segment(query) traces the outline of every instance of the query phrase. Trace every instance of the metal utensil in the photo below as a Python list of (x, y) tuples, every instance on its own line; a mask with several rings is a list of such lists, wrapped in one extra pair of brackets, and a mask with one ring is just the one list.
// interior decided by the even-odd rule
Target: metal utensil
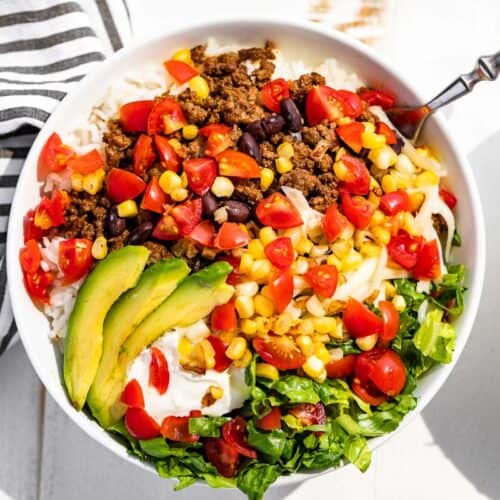
[(414, 142), (417, 141), (422, 128), (427, 118), (436, 110), (465, 95), (470, 92), (478, 82), (487, 80), (492, 81), (496, 79), (500, 72), (500, 51), (495, 54), (487, 56), (483, 56), (479, 58), (475, 67), (470, 73), (462, 74), (445, 89), (433, 99), (423, 106), (415, 107), (395, 107), (385, 111), (392, 122), (403, 135)]

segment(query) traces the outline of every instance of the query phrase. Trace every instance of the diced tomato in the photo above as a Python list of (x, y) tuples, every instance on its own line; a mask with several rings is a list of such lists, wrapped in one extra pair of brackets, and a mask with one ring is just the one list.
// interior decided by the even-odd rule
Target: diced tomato
[(53, 272), (46, 272), (40, 269), (39, 269), (33, 273), (24, 273), (24, 280), (27, 291), (32, 300), (46, 304), (50, 304), (49, 291), (50, 285), (54, 282), (55, 276)]
[(136, 175), (141, 175), (147, 171), (153, 165), (156, 158), (155, 152), (153, 148), (152, 138), (149, 135), (141, 134), (138, 139), (134, 147), (133, 154), (133, 170)]
[(383, 327), (381, 332), (379, 335), (379, 343), (382, 345), (388, 345), (396, 336), (398, 332), (399, 326), (399, 314), (392, 302), (386, 301), (382, 301), (378, 303), (378, 307), (382, 314), (383, 323)]
[(226, 261), (232, 266), (233, 270), (228, 276), (226, 280), (226, 284), (227, 283), (234, 286), (242, 281), (242, 275), (239, 271), (240, 262), (240, 258), (230, 255), (223, 255), (217, 259), (220, 261)]
[(344, 115), (353, 118), (357, 118), (363, 111), (363, 107), (362, 102), (360, 98), (356, 93), (346, 90), (340, 89), (342, 90), (337, 90), (337, 93), (341, 99), (342, 102)]
[(269, 412), (265, 415), (256, 420), (256, 427), (262, 430), (270, 431), (276, 429), (281, 429), (281, 411), (279, 406), (273, 406)]
[(391, 350), (385, 350), (375, 363), (370, 374), (370, 380), (380, 391), (389, 396), (393, 397), (399, 394), (403, 389), (406, 383), (406, 367), (398, 354)]
[(26, 213), (23, 219), (23, 227), (24, 243), (30, 240), (40, 241), (45, 234), (46, 231), (40, 228), (36, 225), (34, 221), (35, 211), (31, 209)]
[(366, 102), (370, 105), (378, 105), (385, 109), (392, 108), (395, 104), (395, 97), (389, 92), (377, 89), (366, 89), (359, 93), (360, 98)]
[(310, 268), (303, 277), (312, 288), (315, 294), (328, 298), (332, 297), (337, 287), (338, 277), (338, 269), (333, 265), (321, 264)]
[(231, 128), (227, 125), (215, 123), (203, 127), (199, 130), (199, 134), (208, 138), (205, 147), (205, 154), (209, 156), (214, 157), (226, 150), (232, 145), (232, 140), (230, 136)]
[(349, 221), (358, 229), (365, 229), (368, 225), (371, 218), (375, 210), (375, 206), (366, 199), (359, 196), (352, 196), (345, 190), (341, 190), (341, 207), (343, 212)]
[(213, 123), (208, 125), (207, 125), (199, 129), (199, 134), (205, 137), (208, 137), (213, 134), (219, 134), (224, 135), (229, 134), (229, 133), (232, 129), (228, 126), (223, 124), (217, 123)]
[(219, 167), (219, 174), (225, 176), (243, 178), (260, 178), (260, 168), (256, 161), (250, 156), (241, 152), (227, 149), (216, 156)]
[(412, 236), (403, 230), (399, 230), (397, 234), (391, 238), (387, 248), (389, 255), (396, 263), (406, 269), (411, 269), (415, 267), (423, 241), (422, 237), (418, 236)]
[(228, 250), (242, 247), (248, 244), (249, 236), (247, 232), (241, 228), (238, 223), (224, 222), (221, 226), (216, 236), (214, 243), (214, 247), (224, 250)]
[(202, 214), (202, 202), (201, 198), (196, 198), (177, 205), (172, 209), (170, 213), (175, 220), (179, 229), (181, 235), (185, 236), (189, 235), (200, 222)]
[(152, 236), (157, 239), (167, 241), (180, 239), (182, 236), (178, 224), (172, 215), (164, 214), (159, 220), (156, 225), (152, 233)]
[(349, 108), (349, 106), (344, 107), (344, 98), (336, 90), (324, 85), (320, 85), (312, 88), (307, 95), (305, 108), (307, 120), (310, 126), (314, 126), (324, 120), (334, 121), (345, 115), (346, 108)]
[(236, 330), (237, 324), (237, 318), (234, 303), (234, 301), (230, 301), (225, 304), (221, 305), (215, 307), (211, 314), (211, 326), (212, 330), (228, 332), (232, 332)]
[(442, 199), (451, 210), (453, 210), (457, 204), (457, 199), (454, 194), (447, 190), (443, 188), (440, 188), (439, 191), (440, 196)]
[(207, 192), (211, 187), (217, 175), (217, 164), (213, 158), (203, 157), (205, 158), (192, 158), (183, 162), (183, 169), (187, 176), (189, 187), (193, 192), (201, 196)]
[(161, 427), (161, 432), (162, 436), (172, 441), (181, 442), (195, 442), (199, 440), (199, 435), (189, 434), (189, 424), (190, 416), (168, 416), (163, 421)]
[(204, 441), (204, 451), (208, 460), (217, 470), (223, 477), (231, 478), (236, 474), (238, 466), (238, 459), (239, 453), (233, 446), (221, 438), (209, 438)]
[(385, 123), (380, 121), (376, 123), (376, 133), (384, 136), (388, 145), (392, 145), (397, 143), (397, 138), (395, 132)]
[(143, 408), (129, 407), (125, 413), (124, 422), (127, 430), (131, 436), (137, 439), (145, 440), (152, 439), (161, 435), (159, 426), (156, 422)]
[(41, 253), (38, 244), (34, 239), (30, 239), (20, 251), (19, 257), (22, 270), (26, 273), (34, 273), (39, 269), (41, 261)]
[(147, 131), (148, 135), (163, 134), (168, 135), (180, 129), (187, 124), (183, 109), (178, 102), (171, 98), (165, 98), (155, 101), (147, 120)]
[(431, 240), (433, 241), (423, 243), (418, 254), (416, 263), (412, 270), (413, 277), (419, 280), (434, 280), (440, 277), (441, 273), (439, 249), (437, 240)]
[(160, 395), (165, 394), (168, 388), (170, 378), (168, 364), (167, 360), (161, 350), (155, 347), (151, 347), (151, 359), (149, 369), (149, 385), (155, 388)]
[(270, 226), (275, 229), (283, 229), (295, 227), (302, 225), (303, 223), (301, 216), (297, 209), (285, 195), (276, 192), (260, 201), (256, 208), (256, 214), (260, 222), (266, 226)]
[(151, 100), (141, 100), (127, 103), (121, 106), (119, 113), (119, 121), (121, 126), (125, 131), (134, 133), (147, 131), (148, 118), (153, 107), (154, 102)]
[(262, 104), (271, 111), (278, 113), (280, 112), (280, 101), (283, 99), (289, 98), (290, 94), (288, 84), (283, 78), (278, 78), (267, 83), (262, 87), (261, 94)]
[(164, 61), (164, 65), (169, 74), (180, 84), (183, 84), (187, 82), (192, 78), (200, 73), (194, 68), (194, 67), (182, 61), (172, 60)]
[(68, 284), (77, 281), (86, 275), (90, 270), (93, 260), (91, 252), (92, 246), (92, 241), (81, 238), (74, 238), (60, 241), (58, 255), (58, 263), (60, 268), (64, 275), (63, 284)]
[(89, 174), (100, 168), (104, 168), (105, 163), (101, 155), (97, 149), (94, 149), (89, 152), (85, 154), (77, 156), (73, 156), (69, 161), (68, 159), (67, 167), (74, 172), (79, 173), (85, 175)]
[(357, 338), (379, 333), (382, 332), (383, 326), (383, 320), (373, 312), (368, 309), (365, 305), (353, 298), (350, 298), (343, 313), (343, 320), (345, 328), (352, 337)]
[(293, 276), (289, 268), (285, 270), (275, 270), (271, 276), (268, 283), (269, 289), (269, 293), (273, 302), (275, 310), (279, 313), (283, 312), (291, 301), (293, 296)]
[(222, 372), (226, 370), (231, 364), (232, 360), (227, 357), (225, 353), (227, 347), (224, 343), (218, 336), (214, 335), (209, 335), (208, 340), (214, 349), (215, 355), (215, 361), (214, 370), (218, 372)]
[(289, 370), (296, 369), (302, 366), (306, 360), (302, 352), (292, 338), (286, 335), (279, 336), (273, 335), (268, 335), (261, 337), (254, 337), (252, 342), (254, 349), (264, 361), (274, 366), (280, 370)]
[(377, 406), (382, 404), (388, 400), (387, 396), (381, 392), (370, 391), (358, 382), (359, 381), (353, 380), (351, 387), (352, 391), (361, 399), (365, 402), (373, 406)]
[(137, 379), (133, 379), (128, 382), (123, 391), (120, 400), (121, 402), (129, 407), (144, 408), (145, 403), (143, 394), (142, 389)]
[(124, 201), (136, 198), (141, 194), (142, 194), (146, 187), (146, 183), (139, 177), (133, 173), (119, 168), (112, 168), (107, 175), (106, 186), (109, 197), (116, 203), (120, 203)]
[(170, 144), (168, 138), (158, 135), (154, 135), (154, 141), (156, 149), (157, 149), (160, 162), (166, 170), (170, 170), (177, 173), (179, 170), (181, 164), (181, 160), (174, 149)]
[(272, 264), (279, 269), (286, 269), (290, 267), (294, 260), (294, 249), (290, 238), (286, 237), (279, 237), (266, 245), (264, 249), (265, 254)]
[(257, 459), (257, 452), (248, 446), (247, 439), (246, 422), (242, 417), (238, 416), (223, 424), (222, 429), (222, 433), (223, 439), (233, 447), (239, 454), (252, 459)]
[(318, 425), (325, 424), (327, 420), (325, 408), (322, 403), (311, 404), (313, 403), (301, 403), (293, 406), (289, 409), (289, 413), (299, 420), (300, 424), (304, 426)]
[(322, 223), (323, 229), (325, 236), (329, 242), (335, 241), (343, 230), (348, 226), (348, 222), (345, 216), (339, 212), (337, 203), (332, 203), (328, 208), (325, 213)]
[(362, 148), (362, 134), (364, 131), (364, 124), (355, 121), (345, 125), (341, 125), (336, 127), (335, 131), (342, 141), (344, 143), (351, 149), (358, 154)]
[(63, 144), (60, 137), (57, 133), (52, 133), (47, 140), (40, 153), (37, 166), (38, 179), (45, 179), (49, 172), (59, 172), (66, 168), (68, 162), (75, 154), (73, 150), (68, 146)]
[(160, 187), (157, 177), (152, 177), (151, 180), (147, 186), (145, 191), (140, 205), (143, 210), (148, 210), (157, 213), (163, 213), (165, 205), (169, 202), (169, 197), (163, 191)]
[(213, 247), (216, 235), (216, 230), (212, 222), (205, 220), (197, 225), (189, 235), (190, 239), (204, 246)]
[(44, 230), (62, 225), (65, 221), (64, 213), (70, 201), (68, 194), (64, 191), (57, 190), (53, 191), (50, 199), (44, 196), (38, 205), (35, 209), (34, 218), (33, 220), (35, 225), (39, 228)]
[(407, 192), (403, 190), (398, 190), (393, 192), (387, 193), (382, 196), (380, 200), (380, 209), (387, 215), (394, 215), (402, 211), (412, 211), (412, 205), (409, 196)]
[(341, 183), (341, 188), (347, 190), (350, 194), (361, 195), (365, 195), (369, 193), (370, 187), (370, 174), (365, 163), (362, 159), (345, 154), (341, 157), (340, 161), (343, 163), (347, 170), (344, 178)]
[(351, 354), (344, 356), (338, 360), (332, 360), (327, 363), (325, 367), (326, 368), (327, 376), (330, 378), (346, 378), (351, 376), (354, 372), (356, 361), (356, 355)]

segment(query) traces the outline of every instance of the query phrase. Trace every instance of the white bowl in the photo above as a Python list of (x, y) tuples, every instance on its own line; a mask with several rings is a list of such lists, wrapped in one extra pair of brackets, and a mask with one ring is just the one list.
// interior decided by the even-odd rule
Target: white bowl
[[(70, 418), (90, 436), (122, 458), (151, 471), (152, 467), (127, 454), (126, 450), (85, 413), (76, 411), (70, 404), (61, 381), (61, 356), (49, 340), (48, 320), (32, 303), (24, 288), (18, 256), (22, 241), (23, 216), (28, 209), (36, 205), (39, 199), (39, 185), (36, 178), (36, 163), (42, 146), (53, 131), (70, 131), (76, 117), (87, 115), (92, 107), (103, 97), (108, 85), (145, 61), (161, 63), (168, 54), (181, 47), (190, 47), (204, 42), (210, 36), (216, 36), (221, 43), (235, 43), (242, 45), (262, 44), (266, 39), (273, 39), (287, 57), (304, 59), (313, 66), (328, 57), (333, 57), (359, 74), (364, 81), (373, 86), (382, 85), (396, 94), (403, 103), (424, 102), (408, 81), (371, 49), (354, 40), (332, 30), (305, 23), (259, 19), (236, 19), (206, 23), (170, 31), (155, 39), (120, 51), (101, 65), (98, 70), (86, 77), (76, 89), (62, 101), (39, 134), (28, 156), (17, 186), (10, 217), (7, 246), (7, 267), (10, 293), (14, 314), (25, 349), (37, 374), (51, 395)], [(466, 343), (477, 312), (483, 281), (485, 261), (485, 241), (483, 219), (478, 192), (469, 164), (449, 133), (441, 116), (435, 116), (430, 119), (425, 129), (424, 139), (439, 155), (449, 171), (448, 184), (458, 196), (457, 222), (462, 238), (462, 246), (454, 252), (454, 260), (466, 264), (468, 271), (464, 313), (456, 323), (458, 335), (453, 362), (448, 365), (436, 366), (420, 381), (417, 389), (418, 403), (416, 410), (409, 414), (400, 427), (411, 421), (435, 395), (453, 369)], [(312, 474), (296, 474), (279, 478), (276, 484), (289, 484), (309, 478)], [(390, 434), (370, 441), (372, 449), (385, 442)]]

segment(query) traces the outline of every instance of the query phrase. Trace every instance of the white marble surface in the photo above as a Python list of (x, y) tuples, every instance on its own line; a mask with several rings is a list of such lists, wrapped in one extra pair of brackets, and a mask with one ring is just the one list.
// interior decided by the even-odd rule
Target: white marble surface
[[(455, 106), (449, 113), (452, 128), (470, 157), (479, 185), (487, 223), (488, 251), (487, 274), (482, 304), (470, 341), (453, 374), (422, 415), (375, 453), (372, 467), (363, 475), (350, 467), (307, 482), (296, 488), (271, 490), (265, 499), (274, 500), (283, 499), (324, 498), (376, 500), (500, 499), (500, 435), (497, 424), (500, 411), (499, 337), (500, 331), (496, 317), (500, 275), (500, 235), (497, 229), (500, 143), (500, 87), (499, 83), (479, 86), (474, 93)], [(0, 363), (0, 498), (53, 500), (126, 499), (156, 500), (160, 498), (221, 500), (243, 498), (238, 492), (195, 487), (173, 494), (169, 483), (123, 462), (91, 440), (64, 416), (40, 385), (20, 345), (16, 345)], [(500, 2), (496, 0), (393, 0), (395, 4), (391, 17), (391, 27), (380, 48), (410, 76), (426, 95), (431, 95), (459, 73), (470, 69), (478, 55), (500, 49)], [(131, 0), (136, 36), (146, 37), (160, 31), (162, 27), (192, 19), (202, 19), (226, 12), (256, 13), (264, 11), (269, 15), (303, 15), (303, 3), (286, 0), (254, 0), (249, 4), (224, 0), (173, 2), (169, 0)]]

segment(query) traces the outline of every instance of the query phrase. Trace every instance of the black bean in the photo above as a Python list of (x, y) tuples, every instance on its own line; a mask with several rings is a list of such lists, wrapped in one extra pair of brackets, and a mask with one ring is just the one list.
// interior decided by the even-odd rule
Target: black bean
[(244, 132), (240, 138), (238, 143), (238, 147), (240, 151), (247, 154), (251, 156), (260, 164), (262, 160), (262, 156), (258, 145), (254, 137), (249, 132)]
[(280, 115), (276, 114), (268, 117), (262, 120), (262, 125), (267, 137), (269, 137), (277, 133), (282, 131), (285, 126), (285, 119)]
[(252, 122), (247, 125), (247, 132), (251, 134), (256, 140), (256, 141), (261, 142), (265, 140), (266, 138), (266, 134), (263, 128), (262, 121), (263, 120), (257, 120)]
[(250, 214), (250, 209), (248, 205), (243, 202), (238, 201), (234, 200), (230, 200), (225, 203), (225, 207), (227, 211), (228, 216), (228, 220), (232, 222), (238, 222), (242, 223), (248, 221)]
[(131, 231), (128, 238), (127, 243), (133, 245), (142, 244), (148, 240), (152, 232), (153, 228), (153, 222), (144, 222)]
[(202, 200), (203, 215), (210, 218), (218, 207), (218, 202), (214, 195), (210, 192), (208, 192), (203, 195)]
[(288, 127), (290, 131), (295, 132), (299, 132), (302, 127), (302, 118), (300, 113), (294, 101), (290, 98), (280, 100), (280, 106), (281, 114), (285, 120)]
[(114, 205), (109, 212), (107, 219), (107, 225), (109, 233), (113, 236), (117, 236), (121, 234), (126, 228), (126, 219), (122, 218), (117, 215), (117, 209)]

